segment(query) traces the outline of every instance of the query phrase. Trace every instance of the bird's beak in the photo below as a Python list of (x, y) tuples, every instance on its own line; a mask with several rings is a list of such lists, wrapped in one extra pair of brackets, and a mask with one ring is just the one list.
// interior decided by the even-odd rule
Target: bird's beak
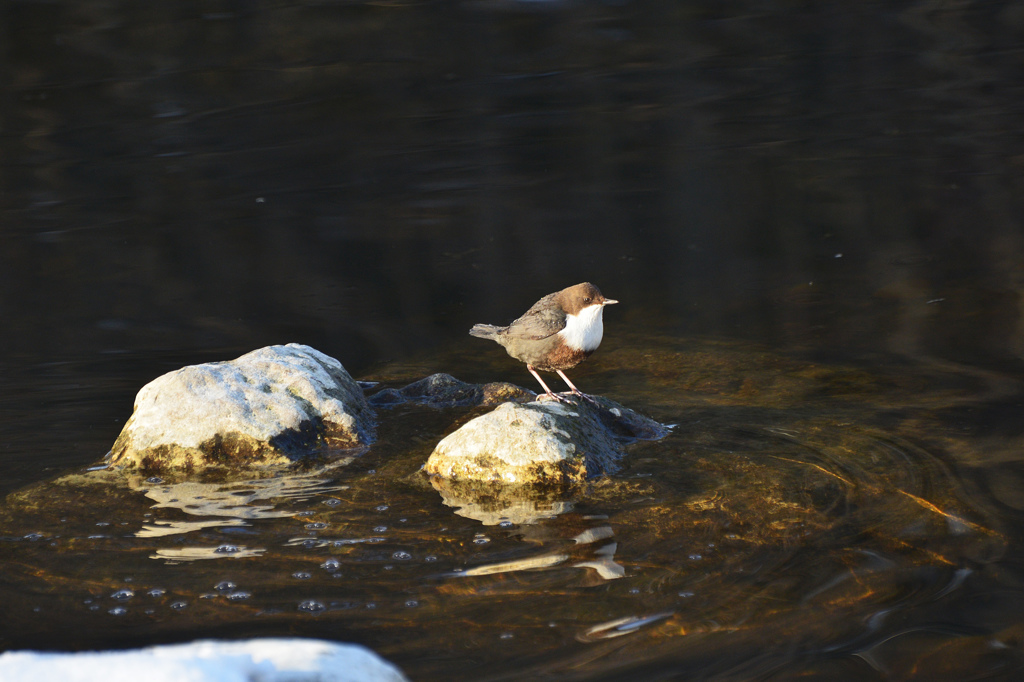
[(612, 299), (605, 299), (603, 303), (603, 305), (607, 305), (616, 304), (620, 301)]

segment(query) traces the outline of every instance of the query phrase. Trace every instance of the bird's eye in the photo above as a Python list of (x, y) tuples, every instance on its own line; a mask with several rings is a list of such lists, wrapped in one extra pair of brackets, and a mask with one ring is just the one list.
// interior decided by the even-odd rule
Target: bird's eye
[(584, 302), (587, 303), (591, 302), (591, 297), (584, 297)]

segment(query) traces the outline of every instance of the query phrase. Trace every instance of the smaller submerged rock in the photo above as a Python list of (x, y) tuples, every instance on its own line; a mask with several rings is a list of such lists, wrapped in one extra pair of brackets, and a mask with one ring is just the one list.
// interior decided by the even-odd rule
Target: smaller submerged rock
[(213, 466), (239, 468), (290, 463), (319, 449), (353, 448), (370, 444), (374, 434), (374, 415), (361, 390), (339, 361), (305, 345), (292, 344), (262, 348), (230, 361), (188, 366), (161, 376), (143, 387), (136, 398), (134, 412), (115, 442), (109, 460), (111, 467), (148, 470), (179, 469), (191, 470)]
[(525, 404), (504, 403), (494, 410), (467, 423), (441, 441), (423, 467), (427, 474), (453, 480), (500, 481), (507, 483), (573, 485), (594, 476), (618, 471), (618, 461), (625, 455), (624, 444), (640, 439), (653, 440), (667, 435), (669, 428), (609, 400), (597, 397), (598, 406), (577, 398), (571, 398), (572, 402), (533, 402)]
[(437, 373), (398, 389), (386, 388), (370, 396), (368, 402), (377, 407), (388, 407), (409, 402), (440, 408), (494, 405), (507, 401), (526, 402), (534, 400), (536, 393), (507, 382), (494, 382), (486, 384), (470, 384), (457, 379), (449, 374)]

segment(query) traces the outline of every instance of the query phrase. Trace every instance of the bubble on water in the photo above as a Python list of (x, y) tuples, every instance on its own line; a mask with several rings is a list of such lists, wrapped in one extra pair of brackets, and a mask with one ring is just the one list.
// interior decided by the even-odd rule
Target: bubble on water
[(123, 578), (123, 581), (127, 583), (133, 582), (134, 578), (130, 576)]
[(333, 507), (338, 505), (342, 502), (338, 499), (334, 498), (329, 498), (331, 499), (324, 500), (322, 504)]
[(37, 541), (43, 539), (44, 535), (40, 533), (34, 532), (23, 536), (23, 539), (31, 541)]
[(691, 554), (687, 557), (691, 560), (700, 560), (703, 558), (702, 555), (698, 554)]
[(128, 613), (127, 609), (120, 607), (115, 607), (108, 610), (108, 613), (115, 616), (122, 616)]
[(111, 598), (118, 601), (126, 601), (134, 597), (135, 595), (134, 591), (130, 589), (124, 588), (116, 591), (110, 595), (110, 599)]
[(511, 528), (512, 528), (516, 525), (512, 522), (507, 520), (504, 520), (498, 523), (499, 527), (506, 529)]
[(214, 592), (212, 593), (203, 593), (199, 595), (200, 600), (201, 599), (213, 599), (218, 598), (219, 594)]
[(730, 533), (725, 536), (729, 539), (738, 539), (739, 537), (738, 535), (734, 533)]
[(321, 568), (330, 572), (338, 571), (341, 567), (341, 563), (338, 559), (334, 558), (328, 559), (320, 565)]
[(144, 612), (144, 614), (149, 615), (151, 615), (155, 613), (155, 610), (153, 609), (145, 609)]
[(473, 543), (480, 545), (490, 543), (491, 539), (485, 536), (479, 536), (474, 538)]
[(100, 607), (99, 605), (93, 605), (91, 606), (90, 607), (90, 611), (97, 611), (101, 608)]
[(93, 601), (93, 599), (90, 598), (88, 599), (83, 600), (84, 605), (85, 604), (91, 604)]
[(399, 521), (401, 523), (405, 523), (407, 522), (407, 518), (400, 518)]
[(500, 640), (509, 640), (513, 638), (514, 638), (514, 634), (509, 632), (504, 632), (499, 635)]
[(715, 543), (711, 542), (713, 543), (708, 543), (707, 546), (709, 548), (713, 548), (715, 547)]
[(393, 570), (394, 566), (392, 565), (385, 565), (382, 570), (389, 571)]
[(373, 475), (377, 473), (376, 469), (369, 469), (368, 471), (367, 469), (367, 474)]
[(96, 535), (91, 535), (87, 536), (87, 539), (103, 539), (108, 537), (108, 536), (101, 534), (94, 534)]
[(692, 597), (696, 594), (695, 593), (691, 591), (680, 591), (677, 596), (684, 598), (688, 598)]
[(109, 522), (98, 522), (94, 525), (102, 527), (109, 526), (112, 524)]
[(148, 596), (153, 597), (161, 597), (166, 594), (166, 590), (162, 588), (151, 588), (147, 593)]
[(237, 553), (242, 550), (238, 546), (230, 544), (222, 544), (213, 551), (218, 554), (232, 554)]
[(640, 589), (638, 588), (632, 588), (629, 590), (629, 594), (635, 595), (640, 594)]
[(372, 529), (374, 531), (372, 532), (382, 533), (387, 531), (389, 527), (385, 526), (377, 526)]
[(382, 504), (375, 507), (374, 506), (374, 511), (381, 512), (383, 512), (389, 509), (389, 506), (385, 504)]
[(393, 552), (392, 558), (398, 560), (408, 560), (412, 559), (412, 555), (405, 551), (400, 551)]
[(427, 555), (424, 559), (425, 562), (435, 562), (439, 559), (434, 555)]
[(305, 525), (305, 529), (310, 530), (319, 530), (326, 529), (330, 524), (323, 522), (313, 522)]
[(246, 591), (235, 591), (227, 594), (226, 596), (228, 600), (233, 601), (239, 601), (247, 599), (251, 597), (251, 593)]
[(309, 510), (305, 511), (304, 511), (296, 513), (297, 518), (298, 517), (306, 517), (311, 516), (315, 513), (312, 511), (307, 511)]
[(313, 549), (319, 545), (319, 541), (314, 539), (308, 539), (304, 540), (302, 544), (304, 548), (309, 549)]
[(187, 601), (176, 601), (171, 604), (169, 608), (176, 610), (181, 610), (187, 607)]
[(225, 580), (216, 584), (214, 588), (216, 590), (219, 592), (227, 592), (235, 589), (237, 585), (231, 581)]
[(304, 580), (309, 579), (313, 576), (310, 573), (302, 571), (298, 571), (293, 573), (292, 572), (292, 577), (297, 579)]
[(419, 602), (416, 600), (407, 600), (404, 605), (408, 608), (414, 608), (419, 606)]
[(326, 608), (323, 603), (313, 600), (307, 600), (302, 602), (298, 606), (298, 610), (310, 613), (318, 613), (323, 612)]
[(163, 483), (164, 481), (161, 477), (153, 477), (147, 478), (145, 482), (150, 484), (154, 484), (154, 485)]
[(368, 602), (365, 606), (366, 609), (376, 609), (377, 605), (373, 602)]

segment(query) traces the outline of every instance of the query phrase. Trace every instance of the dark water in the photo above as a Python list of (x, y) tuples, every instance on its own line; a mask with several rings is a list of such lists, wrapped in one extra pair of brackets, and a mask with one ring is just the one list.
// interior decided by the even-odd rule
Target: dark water
[[(457, 3), (7, 2), (0, 23), (0, 461), (7, 500), (0, 514), (0, 646), (66, 649), (125, 646), (212, 636), (304, 635), (367, 643), (418, 679), (1016, 679), (1024, 667), (1022, 648), (1024, 489), (1024, 319), (1024, 182), (1024, 11), (1012, 2), (480, 2)], [(234, 357), (264, 344), (301, 341), (340, 359), (356, 376), (398, 384), (441, 370), (470, 381), (530, 379), (497, 348), (465, 335), (472, 322), (506, 323), (543, 294), (585, 279), (623, 303), (608, 311), (603, 348), (572, 375), (579, 385), (679, 426), (666, 442), (635, 445), (625, 471), (564, 499), (483, 490), (478, 499), (434, 488), (416, 472), (438, 439), (471, 414), (400, 407), (382, 415), (381, 442), (355, 461), (281, 480), (163, 489), (178, 483), (75, 478), (109, 449), (144, 382), (184, 364)]]

